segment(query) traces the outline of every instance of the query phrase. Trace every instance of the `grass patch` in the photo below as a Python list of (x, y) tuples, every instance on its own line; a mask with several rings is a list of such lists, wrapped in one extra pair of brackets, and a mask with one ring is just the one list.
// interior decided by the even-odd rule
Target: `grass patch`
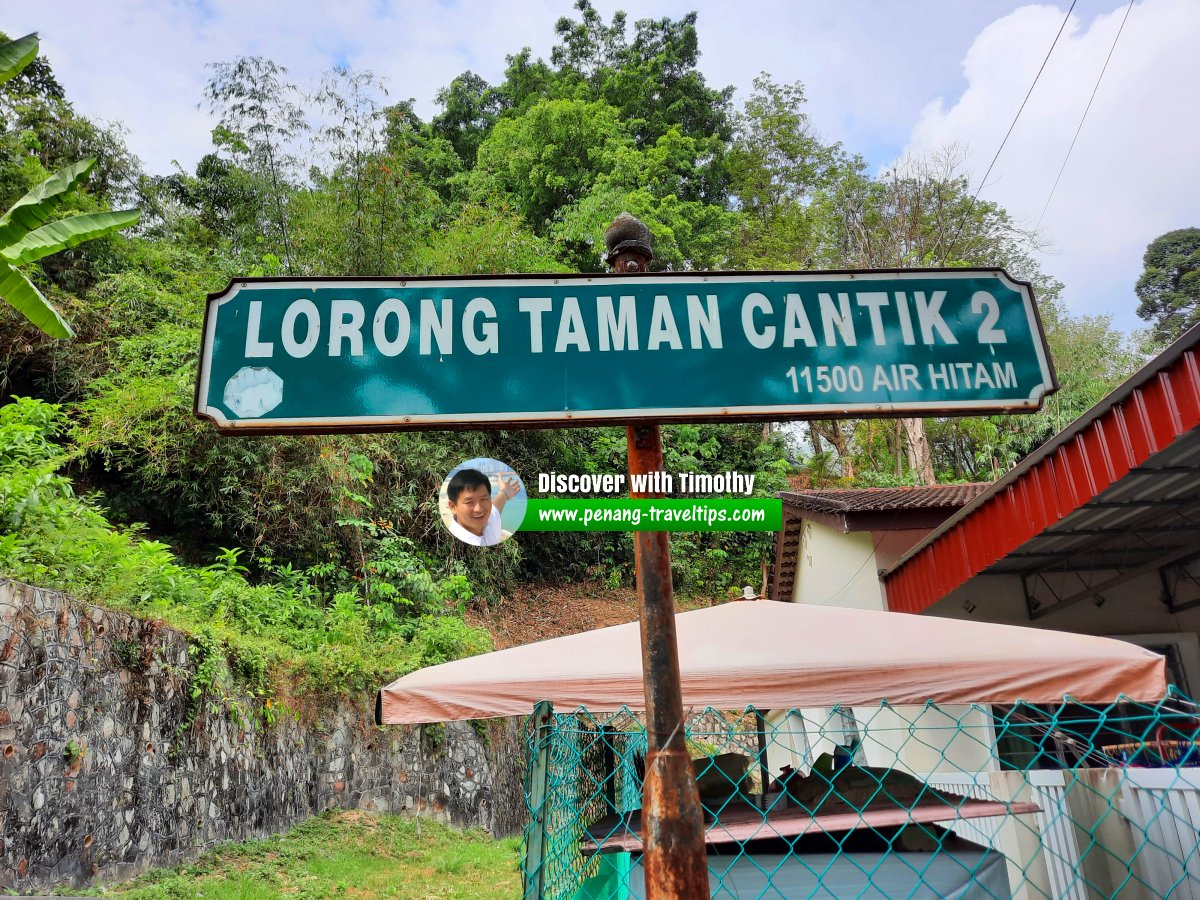
[(482, 831), (459, 831), (425, 820), (357, 812), (329, 812), (313, 818), (280, 837), (219, 848), (187, 866), (151, 871), (129, 882), (90, 890), (84, 896), (122, 897), (131, 900), (263, 900), (267, 898), (395, 898), (399, 900), (469, 900), (520, 895), (519, 839), (495, 840)]

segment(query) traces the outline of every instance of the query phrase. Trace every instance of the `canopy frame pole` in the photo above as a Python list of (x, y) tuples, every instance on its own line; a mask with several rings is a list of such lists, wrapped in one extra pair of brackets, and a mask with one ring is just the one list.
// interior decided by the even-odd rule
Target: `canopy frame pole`
[(770, 775), (768, 763), (767, 742), (766, 732), (769, 724), (767, 720), (770, 710), (761, 710), (754, 707), (754, 712), (756, 723), (756, 732), (761, 785), (761, 806), (764, 811), (769, 808), (768, 797), (770, 782)]
[[(643, 863), (647, 900), (708, 900), (710, 894), (702, 808), (686, 742), (671, 571), (669, 533), (640, 531), (634, 533), (636, 578), (639, 596), (647, 739), (646, 771), (642, 789)], [(605, 233), (608, 263), (619, 273), (645, 273), (652, 257), (649, 228), (624, 212)], [(664, 471), (661, 429), (657, 421), (627, 426), (628, 469), (631, 477)], [(662, 497), (662, 492), (630, 492), (633, 498)]]
[(544, 895), (545, 871), (545, 856), (547, 840), (546, 811), (549, 789), (550, 753), (550, 743), (554, 725), (553, 706), (547, 701), (542, 701), (535, 705), (530, 724), (535, 736), (533, 757), (530, 762), (530, 778), (527, 793), (530, 812), (530, 820), (526, 835), (523, 900), (540, 900)]

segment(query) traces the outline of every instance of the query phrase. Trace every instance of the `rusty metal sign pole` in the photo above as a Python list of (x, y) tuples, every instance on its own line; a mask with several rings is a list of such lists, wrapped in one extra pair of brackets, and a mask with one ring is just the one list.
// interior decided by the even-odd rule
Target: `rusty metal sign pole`
[[(702, 808), (686, 745), (668, 532), (635, 532), (635, 564), (639, 597), (648, 749), (644, 782), (642, 812), (643, 865), (647, 900), (707, 900), (710, 896)], [(605, 233), (609, 264), (619, 273), (645, 272), (652, 255), (649, 230), (639, 221), (623, 213)], [(650, 423), (627, 426), (628, 468), (631, 476), (664, 471), (660, 424)], [(634, 497), (659, 497), (661, 492), (630, 493)]]

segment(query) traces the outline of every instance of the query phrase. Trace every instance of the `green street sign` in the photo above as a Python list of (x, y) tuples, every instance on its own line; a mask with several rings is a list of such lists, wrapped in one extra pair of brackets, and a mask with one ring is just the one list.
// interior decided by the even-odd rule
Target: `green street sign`
[(344, 279), (239, 279), (208, 299), (195, 411), (228, 433), (352, 431), (427, 428), (551, 427), (647, 420), (780, 420), (818, 417), (920, 415), (1036, 410), (1056, 384), (1030, 287), (999, 270), (950, 270)]

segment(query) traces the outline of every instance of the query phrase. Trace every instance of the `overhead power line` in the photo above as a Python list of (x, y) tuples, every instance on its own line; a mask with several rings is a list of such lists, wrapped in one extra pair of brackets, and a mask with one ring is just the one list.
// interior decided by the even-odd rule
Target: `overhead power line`
[(1036, 228), (1040, 228), (1043, 219), (1053, 197), (1091, 107), (1097, 93), (1099, 86), (1114, 52), (1132, 7), (1134, 0), (1130, 0), (1111, 47), (1098, 76), (1091, 95), (1079, 123), (1039, 218)]
[(972, 211), (980, 192), (1005, 146), (1017, 123), (1052, 54), (1071, 15), (1076, 4), (1077, 0), (1072, 0), (1055, 37), (1033, 81), (1003, 139), (961, 218), (953, 239), (949, 246), (953, 246), (961, 235), (961, 231)]

